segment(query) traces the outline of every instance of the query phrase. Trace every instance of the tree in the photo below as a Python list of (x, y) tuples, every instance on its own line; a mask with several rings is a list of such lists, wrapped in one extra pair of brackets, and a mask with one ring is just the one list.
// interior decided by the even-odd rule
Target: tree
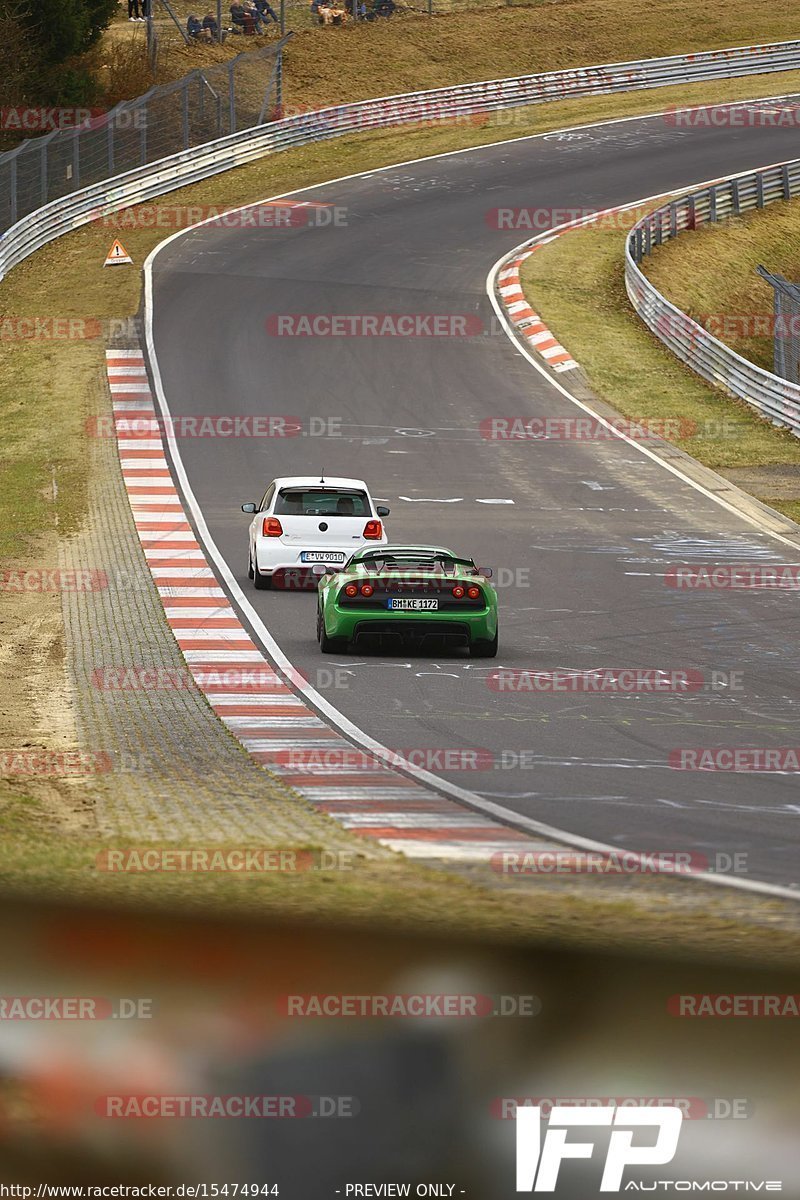
[(43, 65), (55, 65), (84, 52), (96, 42), (113, 17), (116, 7), (116, 0), (38, 0), (31, 8), (31, 30), (40, 50)]
[(24, 100), (30, 89), (34, 70), (34, 55), (29, 32), (29, 22), (26, 10), (21, 0), (0, 0), (0, 76), (3, 82), (2, 88), (4, 104), (16, 104)]

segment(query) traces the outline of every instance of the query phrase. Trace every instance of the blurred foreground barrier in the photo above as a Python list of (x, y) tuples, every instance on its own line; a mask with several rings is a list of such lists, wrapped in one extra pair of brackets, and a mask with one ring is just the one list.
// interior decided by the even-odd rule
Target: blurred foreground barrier
[[(41, 1184), (206, 1186), (209, 1190), (176, 1194), (213, 1197), (212, 1184), (232, 1186), (218, 1196), (278, 1195), (286, 1200), (329, 1200), (337, 1195), (467, 1195), (473, 1200), (510, 1200), (515, 1194), (515, 1113), (518, 1106), (538, 1106), (546, 1118), (553, 1104), (631, 1108), (677, 1105), (684, 1115), (676, 1158), (667, 1166), (631, 1169), (632, 1179), (781, 1180), (788, 1200), (800, 1196), (800, 1163), (796, 1151), (800, 1097), (795, 1078), (800, 1039), (798, 971), (679, 958), (665, 942), (659, 958), (575, 945), (499, 943), (449, 932), (412, 934), (391, 929), (215, 915), (212, 910), (133, 912), (121, 906), (32, 903), (5, 895), (0, 942), (0, 1171), (4, 1185), (32, 1187), (31, 1197), (48, 1197)], [(564, 1164), (557, 1193), (564, 1200), (596, 1196), (605, 1151), (601, 1144), (590, 1160)], [(411, 1191), (345, 1193), (346, 1185), (407, 1185)], [(433, 1181), (453, 1191), (417, 1192)]]

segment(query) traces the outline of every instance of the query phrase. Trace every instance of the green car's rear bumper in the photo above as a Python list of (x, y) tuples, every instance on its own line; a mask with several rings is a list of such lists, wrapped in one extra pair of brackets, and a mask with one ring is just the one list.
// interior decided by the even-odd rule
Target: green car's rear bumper
[(497, 633), (497, 607), (493, 606), (477, 610), (458, 611), (451, 609), (443, 611), (405, 612), (353, 606), (341, 607), (331, 598), (323, 606), (323, 616), (326, 634), (331, 638), (341, 638), (351, 642), (362, 636), (398, 636), (416, 641), (427, 636), (442, 637), (467, 644), (477, 641), (492, 641)]

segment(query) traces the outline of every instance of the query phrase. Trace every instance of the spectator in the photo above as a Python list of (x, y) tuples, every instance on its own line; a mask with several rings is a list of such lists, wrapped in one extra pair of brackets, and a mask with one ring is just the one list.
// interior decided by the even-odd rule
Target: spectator
[(240, 0), (233, 0), (230, 6), (230, 13), (233, 24), (233, 32), (241, 34), (245, 32), (246, 18), (246, 12), (244, 7)]
[(272, 7), (268, 0), (253, 0), (253, 5), (265, 25), (271, 20), (276, 24), (279, 24), (279, 19), (275, 11)]
[(216, 19), (212, 13), (207, 13), (203, 20), (202, 25), (207, 35), (207, 40), (215, 42), (219, 40), (219, 32)]
[(320, 2), (318, 10), (319, 14), (320, 23), (326, 25), (343, 25), (348, 19), (345, 11), (334, 4), (330, 5)]
[(245, 18), (245, 26), (244, 33), (251, 36), (262, 33), (262, 21), (259, 13), (250, 0), (243, 0), (244, 4)]
[(128, 0), (128, 5), (129, 21), (133, 21), (137, 22), (141, 20), (139, 4), (139, 0)]
[(384, 17), (389, 17), (393, 15), (396, 10), (395, 0), (374, 0), (374, 11), (377, 16)]
[(190, 14), (187, 20), (187, 32), (190, 38), (200, 40), (204, 38), (204, 32), (202, 24), (196, 15)]

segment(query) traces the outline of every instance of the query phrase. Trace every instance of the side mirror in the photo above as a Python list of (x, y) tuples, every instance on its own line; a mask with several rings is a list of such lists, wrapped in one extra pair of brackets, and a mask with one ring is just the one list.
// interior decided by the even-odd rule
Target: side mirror
[(257, 511), (257, 505), (252, 502), (241, 504), (241, 508), (244, 513), (252, 514)]
[(478, 572), (483, 576), (488, 579), (492, 578), (494, 573), (492, 567), (478, 567)]
[(377, 515), (380, 517), (385, 517), (389, 515), (391, 511), (389, 507), (379, 505), (376, 509)]

